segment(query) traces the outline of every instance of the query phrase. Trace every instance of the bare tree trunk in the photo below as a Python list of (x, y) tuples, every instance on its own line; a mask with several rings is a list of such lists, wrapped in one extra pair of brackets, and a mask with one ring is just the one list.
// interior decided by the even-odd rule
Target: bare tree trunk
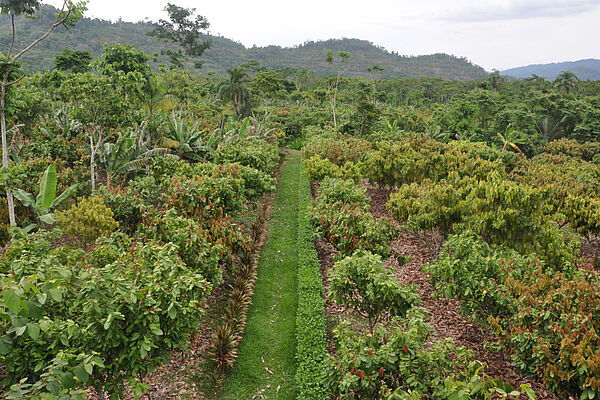
[(90, 160), (91, 182), (91, 186), (92, 194), (95, 190), (95, 151), (93, 137), (93, 133), (89, 135), (90, 141), (90, 152), (91, 156)]
[(99, 148), (102, 141), (102, 132), (99, 133), (98, 141), (94, 145), (94, 133), (97, 131), (94, 128), (89, 135), (90, 143), (90, 152), (91, 156), (90, 163), (91, 181), (91, 185), (92, 193), (95, 192), (96, 183), (95, 164), (95, 156)]
[[(6, 91), (8, 80), (8, 76), (6, 72), (1, 83), (0, 102), (0, 126), (2, 146), (2, 165), (5, 169), (9, 167), (9, 161), (8, 154), (9, 148), (7, 139), (6, 118), (5, 113)], [(14, 202), (12, 190), (8, 188), (6, 190), (7, 201), (8, 205), (9, 219), (10, 226), (16, 226), (16, 221), (14, 211)]]

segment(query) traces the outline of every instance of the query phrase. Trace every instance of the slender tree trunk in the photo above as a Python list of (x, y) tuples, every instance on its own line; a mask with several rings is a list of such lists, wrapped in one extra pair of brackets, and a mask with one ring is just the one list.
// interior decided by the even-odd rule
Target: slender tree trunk
[(102, 141), (102, 136), (100, 132), (98, 140), (94, 145), (94, 135), (95, 129), (89, 134), (90, 142), (90, 150), (91, 156), (90, 163), (91, 179), (92, 193), (95, 192), (96, 183), (95, 162), (95, 156), (97, 152)]
[[(6, 93), (6, 89), (8, 81), (8, 76), (6, 73), (1, 83), (0, 98), (0, 126), (2, 146), (2, 167), (9, 168), (9, 148), (7, 139), (6, 118), (5, 113)], [(10, 226), (16, 226), (16, 221), (14, 211), (14, 200), (12, 190), (8, 188), (6, 190), (7, 201), (8, 205), (9, 219)]]
[(234, 93), (234, 110), (237, 116), (238, 115), (239, 117), (238, 102), (238, 95), (235, 91)]
[(97, 395), (99, 400), (105, 400), (105, 398), (106, 398), (102, 387), (100, 384), (95, 386), (95, 391), (96, 389)]

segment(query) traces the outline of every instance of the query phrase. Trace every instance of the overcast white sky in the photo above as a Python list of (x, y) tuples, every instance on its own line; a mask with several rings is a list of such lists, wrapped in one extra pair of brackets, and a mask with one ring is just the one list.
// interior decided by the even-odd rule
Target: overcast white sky
[[(271, 45), (292, 46), (308, 40), (321, 40), (346, 37), (364, 39), (404, 55), (416, 55), (442, 52), (465, 57), (489, 71), (531, 64), (574, 60), (588, 58), (600, 58), (600, 0), (347, 0), (312, 0), (294, 1), (268, 0), (202, 1), (194, 0), (169, 0), (179, 6), (196, 8), (198, 13), (206, 17), (211, 24), (210, 31), (240, 42), (247, 46), (260, 46)], [(113, 20), (139, 21), (147, 18), (154, 21), (166, 17), (163, 9), (168, 0), (90, 0), (86, 16)], [(61, 5), (63, 0), (45, 0), (46, 4)]]

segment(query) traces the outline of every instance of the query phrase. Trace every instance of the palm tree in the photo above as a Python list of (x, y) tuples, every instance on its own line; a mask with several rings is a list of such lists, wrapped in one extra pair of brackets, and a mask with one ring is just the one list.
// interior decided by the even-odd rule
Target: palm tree
[(240, 67), (235, 67), (226, 71), (229, 75), (227, 80), (218, 85), (219, 96), (224, 100), (233, 102), (234, 110), (237, 116), (240, 116), (245, 105), (250, 97), (249, 92), (245, 85), (247, 78), (245, 70)]
[(576, 90), (577, 86), (577, 82), (579, 81), (578, 77), (573, 73), (569, 71), (562, 71), (557, 77), (554, 81), (554, 86), (562, 91), (563, 95), (567, 95), (572, 88)]

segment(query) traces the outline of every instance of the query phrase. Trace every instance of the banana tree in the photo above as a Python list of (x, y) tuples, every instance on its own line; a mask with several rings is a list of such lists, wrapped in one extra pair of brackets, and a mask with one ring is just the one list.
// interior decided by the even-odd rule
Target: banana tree
[(31, 194), (21, 189), (14, 189), (14, 195), (22, 204), (30, 209), (36, 217), (36, 223), (31, 224), (24, 229), (28, 232), (38, 228), (40, 223), (51, 225), (55, 223), (55, 216), (52, 211), (70, 196), (76, 189), (78, 185), (74, 185), (68, 188), (57, 197), (56, 192), (57, 180), (55, 167), (51, 164), (46, 170), (42, 178), (37, 196), (35, 197)]
[(140, 142), (140, 137), (134, 135), (130, 136), (124, 136), (119, 138), (116, 143), (106, 142), (99, 148), (97, 162), (106, 172), (108, 186), (111, 186), (112, 180), (116, 174), (125, 174), (143, 169), (148, 163), (149, 158), (155, 155), (164, 155), (168, 153), (168, 149), (162, 148), (157, 148), (151, 149), (145, 144)]

